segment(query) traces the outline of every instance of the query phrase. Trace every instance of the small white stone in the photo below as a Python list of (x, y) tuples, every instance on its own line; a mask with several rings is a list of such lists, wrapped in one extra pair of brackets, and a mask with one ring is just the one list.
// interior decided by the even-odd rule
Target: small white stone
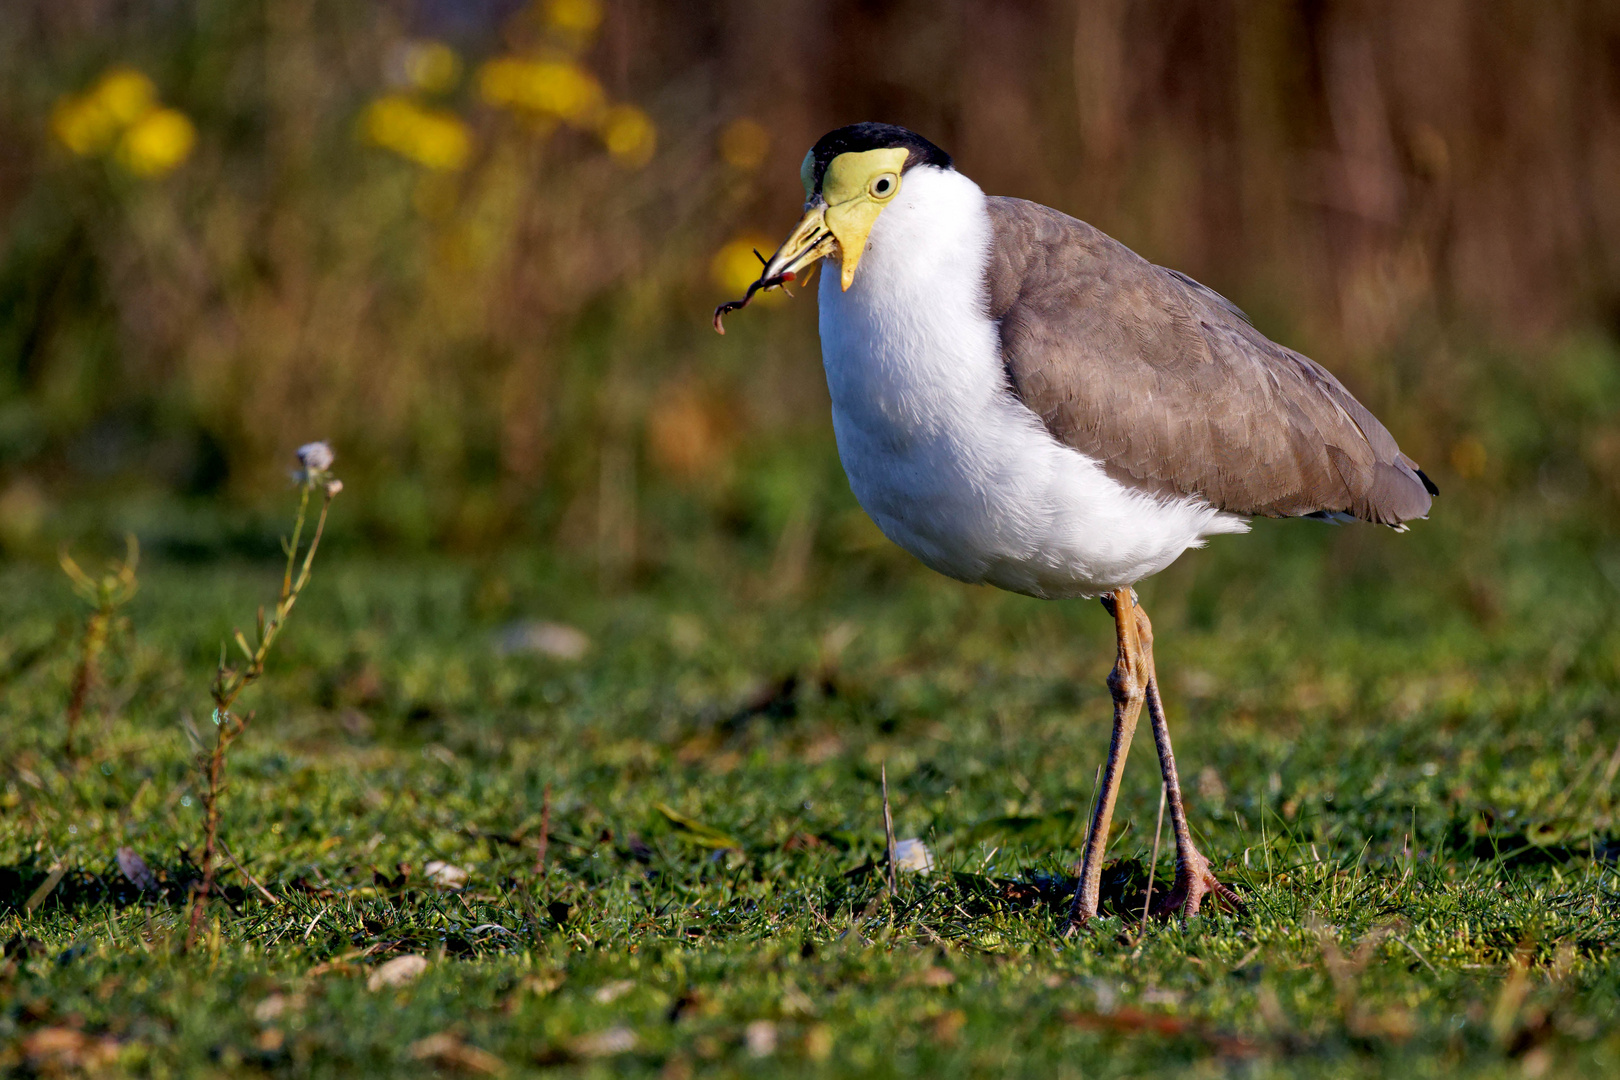
[(929, 873), (934, 867), (934, 859), (926, 845), (917, 837), (897, 841), (895, 848), (895, 869), (900, 872)]
[(504, 626), (496, 635), (495, 650), (502, 655), (525, 653), (537, 654), (565, 660), (576, 661), (584, 657), (590, 646), (590, 638), (580, 630), (564, 624), (539, 620), (521, 620)]
[(287, 1010), (287, 1000), (285, 996), (279, 993), (272, 993), (257, 1005), (254, 1010), (254, 1019), (261, 1023), (269, 1023), (277, 1019)]
[(777, 1050), (777, 1025), (770, 1020), (756, 1020), (749, 1023), (745, 1030), (745, 1040), (748, 1053), (754, 1057), (768, 1057)]
[(367, 980), (367, 989), (374, 991), (387, 987), (402, 987), (414, 981), (428, 968), (428, 961), (423, 957), (411, 953), (391, 959), (373, 970)]
[(443, 888), (458, 889), (466, 884), (471, 873), (466, 869), (447, 862), (432, 860), (424, 864), (424, 873), (431, 882)]
[(618, 1026), (575, 1039), (570, 1045), (572, 1050), (581, 1057), (605, 1057), (630, 1052), (636, 1047), (638, 1040), (634, 1031), (625, 1026)]

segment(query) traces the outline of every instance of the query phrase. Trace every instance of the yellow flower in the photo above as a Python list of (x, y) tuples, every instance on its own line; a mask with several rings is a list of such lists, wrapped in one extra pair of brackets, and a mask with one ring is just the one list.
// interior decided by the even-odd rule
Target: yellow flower
[[(773, 249), (772, 241), (758, 234), (746, 234), (725, 244), (711, 260), (710, 269), (712, 280), (727, 296), (740, 297), (760, 275), (762, 264), (756, 250), (768, 256)], [(759, 294), (756, 303), (774, 299), (778, 293)]]
[(428, 93), (441, 93), (454, 87), (461, 73), (461, 60), (457, 53), (449, 46), (441, 42), (428, 40), (409, 43), (402, 50), (400, 61), (406, 80), (414, 87)]
[(597, 29), (604, 17), (599, 0), (549, 0), (545, 6), (546, 21), (554, 28), (581, 36), (590, 35)]
[(478, 78), (480, 95), (486, 103), (499, 106), (515, 105), (526, 66), (525, 62), (509, 57), (503, 57), (488, 61), (480, 67)]
[(488, 62), (479, 71), (479, 89), (482, 97), (488, 104), (527, 110), (555, 116), (577, 126), (589, 126), (601, 115), (606, 99), (601, 87), (592, 75), (574, 64), (560, 61), (526, 60), (504, 56)]
[(51, 121), (52, 129), (58, 140), (73, 153), (80, 156), (88, 156), (104, 150), (117, 136), (117, 123), (89, 97), (65, 96), (58, 101), (53, 109)]
[(136, 69), (125, 67), (116, 67), (107, 71), (90, 95), (121, 125), (128, 125), (152, 110), (157, 104), (156, 89), (150, 78)]
[(444, 110), (428, 109), (401, 95), (388, 95), (371, 102), (361, 118), (362, 135), (373, 144), (390, 150), (429, 169), (451, 171), (462, 169), (472, 153), (471, 134), (465, 123), (453, 113)]
[(633, 105), (623, 104), (611, 107), (602, 121), (601, 135), (604, 145), (618, 163), (627, 167), (638, 168), (647, 164), (656, 149), (656, 129), (647, 114)]
[(172, 108), (158, 108), (148, 112), (128, 128), (117, 146), (116, 159), (127, 171), (140, 176), (157, 176), (169, 172), (188, 157), (195, 143), (196, 133), (194, 125), (186, 115)]
[(58, 139), (75, 154), (87, 156), (103, 152), (110, 148), (125, 129), (153, 110), (157, 104), (156, 87), (144, 73), (130, 67), (115, 67), (108, 70), (91, 89), (80, 95), (68, 95), (59, 100), (53, 110), (52, 128)]
[(727, 125), (721, 132), (719, 146), (722, 158), (727, 164), (740, 169), (751, 171), (762, 166), (770, 147), (770, 135), (762, 125), (750, 118), (738, 118)]

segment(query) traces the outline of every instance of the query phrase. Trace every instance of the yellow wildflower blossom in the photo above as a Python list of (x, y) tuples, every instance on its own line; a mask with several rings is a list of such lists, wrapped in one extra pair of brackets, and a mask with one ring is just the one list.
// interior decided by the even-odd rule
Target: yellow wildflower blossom
[(150, 78), (136, 69), (120, 66), (108, 70), (94, 87), (82, 94), (65, 96), (53, 108), (52, 127), (58, 139), (75, 154), (87, 156), (103, 152), (110, 148), (124, 130), (158, 105), (156, 89)]
[(410, 43), (403, 47), (399, 61), (407, 82), (419, 90), (429, 93), (441, 93), (453, 88), (460, 76), (462, 66), (460, 57), (449, 45), (438, 41), (427, 40)]
[(479, 89), (482, 97), (488, 104), (522, 109), (555, 116), (577, 126), (590, 126), (600, 117), (605, 103), (605, 96), (599, 83), (590, 73), (569, 62), (502, 57), (488, 62), (479, 71)]
[(598, 0), (548, 0), (545, 6), (545, 15), (547, 23), (556, 29), (583, 37), (594, 33), (604, 18), (602, 8)]
[(604, 145), (618, 163), (627, 167), (638, 168), (647, 164), (656, 149), (656, 129), (647, 114), (633, 105), (621, 104), (609, 109), (603, 120), (600, 132)]
[(486, 103), (499, 106), (510, 106), (516, 103), (527, 65), (522, 61), (508, 56), (487, 61), (480, 69), (478, 77), (480, 95)]
[(130, 172), (139, 176), (157, 176), (169, 172), (188, 157), (195, 143), (196, 131), (190, 119), (178, 110), (164, 107), (151, 110), (130, 126), (119, 141), (115, 155), (117, 162)]
[(88, 156), (104, 150), (116, 138), (118, 129), (114, 119), (87, 97), (69, 96), (59, 100), (53, 108), (51, 123), (52, 129), (58, 140), (73, 153), (80, 156)]
[(151, 79), (139, 70), (127, 67), (116, 67), (106, 72), (90, 96), (122, 126), (132, 123), (154, 108), (157, 103), (156, 89)]
[(362, 135), (373, 144), (390, 150), (429, 169), (454, 172), (465, 166), (472, 150), (471, 134), (466, 124), (456, 114), (443, 110), (425, 108), (403, 95), (388, 95), (371, 102), (361, 118)]

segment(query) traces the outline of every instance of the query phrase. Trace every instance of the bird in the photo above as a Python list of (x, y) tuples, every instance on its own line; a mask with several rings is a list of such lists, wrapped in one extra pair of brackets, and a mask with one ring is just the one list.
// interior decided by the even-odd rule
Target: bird
[(1115, 624), (1116, 653), (1108, 684), (1113, 706), (1112, 735), (1097, 787), (1065, 934), (1098, 917), (1102, 865), (1127, 753), (1144, 704), (1149, 712), (1176, 849), (1174, 882), (1152, 911), (1162, 917), (1195, 917), (1206, 900), (1242, 911), (1242, 897), (1218, 878), (1192, 837), (1153, 657), (1151, 623), (1133, 587), (1216, 535), (1247, 532), (1254, 516), (1367, 522), (1401, 531), (1428, 514), (1438, 489), (1379, 421), (1323, 366), (1261, 334), (1237, 306), (1187, 275), (1154, 264), (1087, 223), (1032, 201), (986, 194), (940, 147), (905, 127), (865, 121), (821, 136), (802, 160), (803, 216), (743, 298), (715, 309), (715, 324), (761, 291), (787, 286), (827, 259), (818, 289), (819, 333), (838, 453), (855, 497), (884, 534), (927, 566), (952, 578), (1046, 599), (1099, 598)]

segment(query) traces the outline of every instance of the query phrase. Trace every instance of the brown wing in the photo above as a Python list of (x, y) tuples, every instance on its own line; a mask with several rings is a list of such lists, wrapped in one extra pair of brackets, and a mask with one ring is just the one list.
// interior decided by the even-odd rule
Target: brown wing
[(1434, 488), (1381, 424), (1324, 367), (1261, 336), (1234, 305), (1186, 276), (1151, 264), (1084, 222), (1024, 200), (994, 197), (989, 199), (993, 239), (988, 278), (991, 315), (999, 321), (1003, 355), (1013, 390), (1057, 439), (1102, 462), (1114, 477), (1150, 490), (1200, 495), (1222, 509), (1245, 515), (1288, 516), (1342, 513), (1380, 524), (1394, 525), (1427, 515)]

